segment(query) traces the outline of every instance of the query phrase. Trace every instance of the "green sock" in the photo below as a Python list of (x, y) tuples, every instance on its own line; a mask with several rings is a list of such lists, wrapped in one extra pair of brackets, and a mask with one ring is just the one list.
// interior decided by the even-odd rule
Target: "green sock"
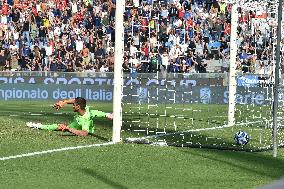
[(41, 129), (46, 130), (53, 131), (57, 129), (58, 128), (58, 124), (53, 124), (49, 125), (42, 125)]

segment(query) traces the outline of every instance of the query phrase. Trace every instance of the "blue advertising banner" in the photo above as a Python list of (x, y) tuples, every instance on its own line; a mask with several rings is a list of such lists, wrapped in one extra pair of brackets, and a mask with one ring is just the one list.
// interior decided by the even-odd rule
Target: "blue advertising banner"
[[(152, 77), (131, 79), (125, 77), (123, 89), (123, 102), (138, 103), (147, 103), (152, 104), (163, 103), (172, 104), (170, 103), (189, 104), (197, 103), (200, 104), (227, 104), (229, 96), (228, 87), (220, 84), (224, 81), (217, 78), (185, 78), (179, 77), (173, 78), (155, 79), (153, 74)], [(107, 102), (112, 103), (113, 99), (113, 77), (92, 77), (94, 78), (80, 77), (75, 75), (72, 77), (22, 77), (18, 74), (13, 76), (4, 76), (0, 77), (0, 100), (8, 101), (13, 100), (56, 100), (70, 98), (74, 98), (80, 96), (85, 98), (90, 101)], [(272, 87), (260, 87), (260, 84), (270, 85), (270, 81), (256, 76), (243, 76), (238, 78), (238, 85), (236, 99), (236, 104), (247, 104), (264, 105), (271, 104), (272, 100)], [(284, 92), (281, 90), (280, 100), (284, 100)], [(207, 81), (209, 81), (213, 84), (208, 85)]]
[[(124, 94), (123, 98), (123, 102), (136, 104), (140, 102), (141, 103), (158, 104), (156, 103), (179, 104), (191, 104), (195, 103), (200, 104), (227, 104), (229, 99), (228, 87), (209, 86), (203, 87), (198, 86), (190, 87), (169, 87), (165, 88), (164, 86), (125, 86), (123, 89)], [(113, 87), (107, 85), (101, 86), (79, 85), (64, 85), (60, 86), (56, 85), (21, 84), (10, 85), (8, 84), (2, 84), (0, 90), (0, 100), (8, 101), (13, 100), (55, 100), (78, 97), (78, 96), (86, 98), (88, 101), (107, 102), (112, 103), (113, 97)], [(249, 88), (243, 87), (238, 87), (236, 98), (236, 104), (247, 104), (264, 105), (271, 104), (272, 90), (267, 90), (266, 88), (258, 87), (253, 87)], [(283, 92), (279, 96), (281, 100), (284, 98)]]
[(237, 77), (237, 86), (250, 87), (256, 87), (258, 85), (259, 81), (258, 76), (241, 76)]

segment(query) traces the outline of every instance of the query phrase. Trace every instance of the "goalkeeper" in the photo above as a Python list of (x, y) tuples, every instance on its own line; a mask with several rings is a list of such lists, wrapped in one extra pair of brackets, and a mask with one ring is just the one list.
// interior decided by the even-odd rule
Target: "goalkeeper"
[(73, 111), (77, 113), (74, 117), (74, 121), (68, 125), (64, 123), (60, 124), (56, 124), (44, 125), (40, 123), (35, 123), (29, 122), (28, 121), (27, 126), (31, 128), (35, 128), (52, 131), (55, 130), (63, 131), (67, 131), (74, 134), (78, 136), (86, 136), (89, 134), (94, 134), (94, 127), (93, 118), (96, 117), (105, 117), (109, 119), (113, 119), (113, 114), (111, 113), (106, 113), (101, 111), (95, 110), (90, 110), (88, 106), (86, 106), (86, 101), (83, 97), (78, 97), (74, 99), (63, 100), (59, 101), (52, 106), (57, 110), (61, 109), (64, 105), (69, 104), (73, 104)]

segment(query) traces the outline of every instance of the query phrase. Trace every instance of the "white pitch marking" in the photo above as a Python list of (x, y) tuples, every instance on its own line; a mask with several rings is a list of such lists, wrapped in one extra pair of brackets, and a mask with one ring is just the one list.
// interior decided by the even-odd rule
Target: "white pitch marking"
[(55, 152), (59, 152), (64, 151), (73, 150), (85, 148), (97, 147), (101, 146), (105, 146), (114, 144), (116, 143), (110, 142), (107, 143), (97, 144), (81, 146), (69, 147), (61, 148), (57, 149), (53, 149), (44, 151), (33, 152), (29, 153), (16, 155), (12, 156), (2, 157), (1, 156), (0, 161), (4, 161), (7, 160), (20, 158), (33, 156), (38, 155), (47, 154)]
[(57, 115), (62, 115), (64, 113), (62, 112), (55, 112), (52, 114)]
[[(234, 126), (225, 125), (223, 125), (221, 126), (212, 127), (206, 128), (194, 129), (183, 131), (171, 133), (164, 133), (164, 132), (161, 134), (152, 135), (144, 137), (138, 138), (141, 140), (149, 139), (159, 137), (173, 135), (189, 132), (195, 132), (204, 131), (208, 131), (218, 129), (220, 129), (234, 127)], [(261, 121), (257, 121), (255, 122), (251, 122), (235, 124), (235, 126), (236, 126), (240, 126), (249, 124), (256, 123), (260, 122)], [(135, 141), (136, 138), (128, 138), (125, 140), (134, 141)]]

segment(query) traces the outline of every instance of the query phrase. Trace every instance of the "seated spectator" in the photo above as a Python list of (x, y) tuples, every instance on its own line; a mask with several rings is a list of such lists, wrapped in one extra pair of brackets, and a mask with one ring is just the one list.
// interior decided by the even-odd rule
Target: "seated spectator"
[[(115, 1), (110, 0), (86, 1), (49, 1), (39, 0), (35, 3), (23, 3), (19, 1), (9, 1), (1, 6), (0, 19), (1, 24), (0, 33), (0, 46), (11, 51), (3, 56), (2, 70), (7, 60), (9, 60), (12, 70), (17, 70), (17, 64), (21, 66), (19, 70), (29, 70), (28, 65), (34, 65), (32, 70), (44, 70), (63, 71), (68, 70), (68, 59), (72, 57), (75, 71), (94, 70), (94, 66), (100, 69), (104, 62), (109, 72), (113, 71), (114, 59), (111, 49), (114, 53), (115, 31)], [(223, 59), (229, 56), (231, 9), (231, 5), (223, 1), (216, 1), (208, 0), (200, 1), (174, 0), (144, 1), (135, 0), (126, 2), (124, 18), (125, 36), (125, 49), (127, 61), (139, 62), (139, 72), (166, 71), (171, 64), (175, 72), (192, 72), (194, 64), (188, 65), (192, 61), (187, 58), (191, 51), (195, 56), (199, 55), (209, 60), (216, 59)], [(269, 38), (274, 35), (268, 24), (253, 23), (252, 18), (264, 16), (266, 12), (261, 3), (255, 3), (251, 11), (240, 9), (240, 13), (237, 42), (239, 58), (243, 65), (250, 64), (249, 69), (244, 72), (254, 72), (258, 61), (271, 59), (272, 47), (269, 42)], [(157, 53), (163, 69), (155, 68), (157, 57)], [(198, 68), (197, 71), (205, 72), (205, 68)], [(128, 70), (126, 62), (123, 67)]]
[(82, 54), (83, 62), (82, 60), (82, 64), (85, 68), (88, 64), (89, 66), (90, 60), (90, 54), (89, 50), (85, 44), (83, 46)]

